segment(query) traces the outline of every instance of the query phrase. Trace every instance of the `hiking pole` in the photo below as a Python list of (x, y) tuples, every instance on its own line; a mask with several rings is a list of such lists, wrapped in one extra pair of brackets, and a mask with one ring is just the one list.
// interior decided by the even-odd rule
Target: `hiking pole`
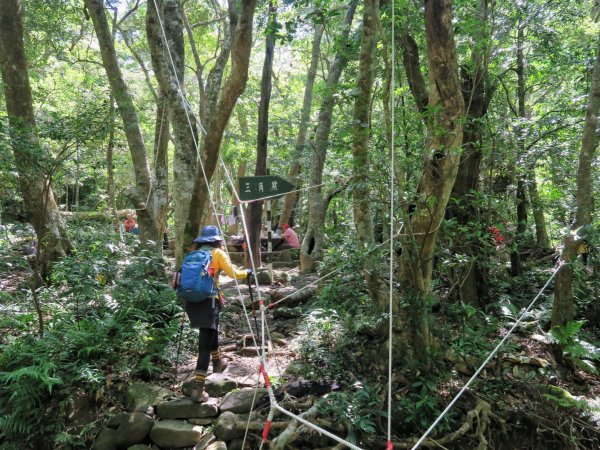
[(257, 335), (259, 332), (259, 327), (258, 325), (256, 313), (254, 301), (252, 290), (252, 285), (251, 276), (247, 276), (250, 299), (252, 308), (252, 309)]
[(181, 346), (182, 337), (185, 325), (185, 317), (183, 314), (182, 317), (180, 321), (180, 326), (177, 345), (176, 360), (176, 361), (173, 384), (176, 384), (177, 380), (179, 361)]

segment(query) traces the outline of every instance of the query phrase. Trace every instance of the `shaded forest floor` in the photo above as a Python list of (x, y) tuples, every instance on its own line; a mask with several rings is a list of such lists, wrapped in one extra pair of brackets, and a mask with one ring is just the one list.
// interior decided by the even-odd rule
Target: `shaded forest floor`
[[(104, 419), (122, 409), (127, 385), (138, 379), (176, 389), (194, 373), (197, 332), (186, 325), (178, 352), (180, 314), (166, 280), (147, 280), (153, 263), (131, 243), (122, 248), (100, 239), (90, 226), (84, 248), (57, 268), (53, 288), (42, 293), (46, 324), (52, 324), (46, 335), (58, 334), (63, 355), (50, 346), (39, 349), (62, 374), (62, 385), (48, 396), (47, 389), (35, 394), (35, 401), (45, 401), (46, 409), (21, 413), (18, 419), (48, 425), (63, 415), (56, 428), (71, 436), (68, 444), (55, 444), (55, 448), (88, 448)], [(580, 328), (566, 329), (562, 345), (547, 332), (552, 292), (546, 292), (505, 345), (436, 428), (424, 447), (455, 449), (600, 449), (600, 392), (598, 335)], [(266, 314), (271, 346), (267, 356), (269, 375), (278, 399), (298, 414), (316, 407), (315, 421), (365, 449), (385, 448), (387, 381), (386, 337), (380, 332), (382, 320), (367, 297), (359, 274), (345, 274), (321, 283), (316, 293), (293, 304), (283, 303)], [(444, 294), (434, 309), (432, 330), (438, 347), (433, 372), (425, 376), (403, 359), (394, 362), (392, 428), (396, 448), (411, 448), (485, 359), (552, 272), (547, 266), (530, 268), (526, 276), (508, 283), (504, 277), (496, 287), (497, 304), (486, 313), (472, 310)], [(5, 357), (0, 356), (1, 411), (14, 407), (7, 397), (23, 388), (16, 376), (8, 376), (26, 368), (37, 368), (31, 348), (36, 345), (36, 322), (27, 289), (29, 240), (23, 234), (11, 236), (10, 245), (2, 248), (0, 288), (2, 314), (0, 343)], [(233, 280), (222, 278), (227, 304), (222, 316), (221, 347), (230, 364), (225, 372), (244, 386), (263, 385), (258, 373), (259, 361), (249, 331), (256, 328), (247, 285), (241, 284), (239, 293)], [(316, 280), (317, 276), (301, 277), (296, 266), (276, 271), (277, 284), (260, 287), (264, 299), (277, 298)], [(301, 426), (288, 448), (331, 448), (337, 444)], [(257, 405), (257, 417), (265, 420), (269, 409), (268, 401)], [(68, 378), (67, 365), (77, 365), (77, 373)], [(112, 356), (93, 346), (111, 346)], [(95, 342), (82, 333), (91, 327)], [(152, 309), (137, 303), (152, 301)], [(248, 317), (242, 309), (240, 300), (247, 305)], [(20, 448), (53, 448), (33, 445)], [(29, 401), (26, 389), (21, 400)], [(52, 405), (61, 406), (50, 414)], [(127, 315), (119, 309), (127, 306)], [(143, 321), (153, 321), (149, 328)]]

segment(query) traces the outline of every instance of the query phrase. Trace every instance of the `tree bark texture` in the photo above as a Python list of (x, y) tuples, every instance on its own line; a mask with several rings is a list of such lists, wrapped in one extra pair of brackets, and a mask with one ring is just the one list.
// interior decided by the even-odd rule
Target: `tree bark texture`
[(358, 92), (355, 98), (353, 117), (353, 139), (352, 148), (353, 162), (352, 166), (353, 170), (352, 190), (353, 194), (353, 212), (358, 248), (366, 252), (374, 243), (374, 236), (372, 215), (370, 206), (371, 192), (369, 185), (370, 166), (368, 145), (370, 133), (370, 108), (373, 79), (373, 63), (376, 50), (379, 4), (379, 0), (365, 0), (363, 7), (363, 21), (357, 85)]
[(456, 219), (457, 223), (470, 230), (470, 234), (456, 236), (453, 252), (467, 255), (467, 263), (462, 265), (457, 274), (461, 302), (480, 307), (489, 302), (489, 288), (488, 273), (485, 262), (487, 249), (481, 240), (473, 237), (481, 234), (488, 235), (481, 218), (476, 196), (479, 191), (479, 182), (484, 128), (482, 122), (487, 113), (494, 89), (490, 88), (487, 67), (487, 47), (482, 47), (481, 42), (486, 42), (489, 38), (484, 34), (487, 21), (487, 0), (481, 0), (478, 12), (479, 23), (480, 28), (474, 35), (473, 50), (470, 64), (464, 66), (462, 73), (462, 88), (466, 111), (466, 117), (463, 138), (463, 150), (456, 179), (447, 210), (447, 217)]
[(306, 273), (314, 271), (316, 262), (322, 260), (323, 252), (322, 228), (325, 220), (325, 211), (323, 199), (323, 190), (321, 185), (323, 180), (323, 170), (329, 144), (329, 136), (331, 128), (333, 109), (335, 102), (335, 95), (341, 75), (348, 62), (349, 55), (347, 46), (352, 22), (356, 8), (357, 0), (352, 0), (348, 6), (339, 40), (340, 47), (329, 70), (326, 88), (324, 92), (319, 112), (315, 137), (309, 144), (313, 149), (310, 167), (310, 183), (311, 187), (308, 191), (308, 221), (307, 230), (301, 245), (301, 272)]
[(135, 188), (131, 195), (131, 199), (135, 207), (140, 228), (140, 240), (145, 246), (150, 241), (154, 243), (155, 248), (160, 251), (162, 242), (155, 213), (154, 188), (146, 149), (136, 109), (121, 72), (104, 8), (103, 0), (84, 0), (85, 6), (92, 20), (99, 45), (103, 63), (113, 95), (123, 122), (125, 133), (133, 164), (136, 182)]
[[(513, 246), (510, 257), (511, 263), (511, 276), (519, 276), (522, 272), (522, 265), (519, 253), (519, 248), (524, 244), (524, 237), (527, 227), (527, 208), (526, 185), (526, 174), (517, 170), (516, 212), (517, 222)], [(525, 25), (520, 17), (517, 32), (517, 65), (516, 69), (517, 75), (518, 114), (521, 121), (526, 119), (525, 65), (523, 48), (524, 44), (524, 31)], [(525, 137), (522, 123), (517, 128), (517, 160), (523, 158), (525, 153)]]
[[(303, 102), (299, 125), (298, 133), (294, 150), (293, 160), (288, 173), (288, 177), (293, 184), (299, 189), (302, 181), (301, 174), (301, 162), (305, 154), (306, 148), (306, 138), (310, 117), (314, 85), (320, 56), (321, 41), (324, 30), (323, 24), (317, 24), (313, 35), (310, 66), (307, 72)], [(294, 192), (286, 194), (283, 206), (279, 217), (278, 227), (282, 229), (284, 224), (289, 223), (292, 211), (296, 202), (297, 192)]]
[(535, 167), (529, 172), (528, 183), (528, 192), (535, 223), (536, 237), (536, 244), (538, 247), (543, 249), (550, 248), (550, 240), (548, 235), (543, 206), (538, 192), (537, 183), (535, 172)]
[[(269, 2), (269, 18), (266, 31), (265, 56), (262, 73), (261, 84), (261, 92), (258, 113), (257, 148), (257, 153), (255, 171), (254, 176), (267, 175), (268, 130), (269, 120), (269, 109), (272, 87), (272, 76), (274, 52), (276, 40), (275, 28), (272, 26), (276, 19), (276, 10), (273, 2)], [(253, 258), (253, 266), (258, 268), (261, 264), (260, 251), (260, 241), (262, 226), (263, 201), (255, 201), (249, 205), (249, 216), (247, 242), (251, 249), (251, 253)]]
[[(376, 51), (379, 10), (379, 0), (365, 0), (363, 8), (363, 22), (357, 81), (357, 94), (355, 98), (353, 116), (352, 175), (353, 214), (356, 233), (357, 247), (364, 252), (368, 252), (375, 244), (373, 217), (371, 206), (372, 190), (369, 184), (369, 178), (371, 174), (371, 165), (369, 155), (370, 119), (370, 113), (373, 79), (373, 67)], [(389, 298), (387, 294), (387, 286), (381, 280), (380, 265), (374, 255), (365, 262), (366, 283), (371, 296), (382, 312), (389, 308)]]
[(252, 41), (252, 24), (257, 0), (241, 0), (241, 9), (235, 29), (231, 53), (232, 63), (230, 74), (224, 86), (212, 120), (206, 124), (206, 135), (203, 142), (201, 154), (202, 166), (197, 165), (192, 199), (185, 228), (183, 242), (192, 242), (198, 234), (203, 220), (202, 213), (208, 199), (208, 186), (217, 164), (223, 134), (237, 100), (245, 89), (248, 77), (248, 70)]
[(146, 20), (146, 33), (153, 66), (161, 91), (166, 97), (175, 146), (173, 161), (173, 191), (176, 247), (176, 259), (178, 264), (182, 259), (186, 248), (192, 241), (184, 242), (183, 235), (192, 196), (198, 153), (198, 134), (194, 115), (182, 92), (184, 85), (184, 65), (185, 61), (182, 12), (178, 0), (149, 0), (147, 5)]
[(452, 21), (452, 4), (450, 0), (425, 0), (425, 20), (429, 67), (429, 107), (434, 112), (427, 145), (428, 156), (425, 161), (418, 191), (419, 198), (412, 216), (406, 225), (407, 235), (403, 239), (403, 253), (400, 262), (400, 274), (405, 298), (409, 305), (409, 311), (414, 355), (420, 362), (425, 371), (431, 368), (430, 351), (429, 315), (427, 301), (430, 291), (433, 255), (439, 230), (456, 176), (458, 168), (463, 137), (462, 123), (464, 115), (464, 104), (459, 77)]
[(577, 180), (577, 207), (575, 221), (572, 227), (573, 231), (565, 236), (561, 259), (563, 263), (556, 278), (552, 315), (552, 326), (561, 326), (574, 319), (574, 303), (572, 287), (573, 270), (572, 265), (577, 255), (578, 247), (582, 242), (576, 236), (576, 232), (583, 233), (582, 227), (591, 224), (593, 207), (592, 188), (592, 165), (598, 142), (597, 128), (598, 124), (598, 112), (600, 108), (600, 37), (599, 35), (596, 57), (593, 72), (593, 78), (587, 107), (578, 167)]
[(0, 70), (4, 87), (4, 95), (9, 123), (11, 130), (12, 146), (19, 177), (20, 190), (24, 200), (30, 221), (36, 233), (38, 244), (39, 274), (45, 278), (50, 272), (51, 264), (66, 254), (70, 249), (71, 245), (61, 221), (51, 184), (51, 174), (44, 173), (43, 165), (38, 162), (41, 152), (38, 139), (24, 46), (22, 18), (23, 10), (20, 0), (5, 0), (0, 8)]
[(158, 226), (161, 236), (166, 232), (167, 224), (167, 216), (169, 205), (169, 178), (168, 145), (170, 140), (169, 123), (169, 114), (167, 106), (167, 100), (165, 95), (162, 91), (157, 103), (156, 118), (155, 124), (154, 157), (155, 199), (155, 208)]
[(111, 93), (109, 101), (110, 105), (109, 114), (110, 125), (109, 134), (109, 139), (107, 147), (106, 159), (107, 165), (107, 187), (109, 208), (111, 213), (114, 228), (117, 230), (119, 226), (119, 219), (117, 214), (114, 175), (114, 164), (113, 160), (115, 143), (115, 117), (116, 111), (115, 109), (114, 98)]
[(404, 33), (401, 37), (402, 49), (402, 60), (410, 90), (414, 98), (418, 111), (422, 114), (426, 113), (429, 100), (429, 96), (425, 80), (421, 71), (418, 46), (415, 40), (408, 33)]

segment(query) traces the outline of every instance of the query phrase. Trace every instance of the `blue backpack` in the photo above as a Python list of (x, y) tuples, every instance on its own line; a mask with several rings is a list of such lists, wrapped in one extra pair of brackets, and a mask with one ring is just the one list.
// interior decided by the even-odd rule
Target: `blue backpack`
[(210, 250), (196, 250), (187, 254), (183, 262), (181, 269), (180, 283), (177, 292), (178, 296), (189, 302), (194, 303), (201, 302), (208, 299), (214, 299), (218, 294), (218, 290), (214, 282), (214, 278), (209, 274), (208, 269), (212, 259), (212, 254)]

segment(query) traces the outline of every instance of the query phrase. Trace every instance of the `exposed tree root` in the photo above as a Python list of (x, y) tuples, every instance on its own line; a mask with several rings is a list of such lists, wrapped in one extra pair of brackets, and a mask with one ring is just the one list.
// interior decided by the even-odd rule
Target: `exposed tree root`
[[(490, 417), (500, 422), (504, 427), (504, 420), (492, 412), (490, 404), (484, 400), (478, 399), (474, 409), (467, 413), (465, 422), (456, 430), (439, 439), (434, 439), (428, 438), (419, 445), (424, 448), (434, 448), (441, 449), (445, 445), (453, 442), (463, 437), (472, 431), (472, 437), (477, 438), (479, 443), (475, 450), (486, 450), (488, 447), (488, 442), (485, 436), (490, 421)], [(418, 438), (411, 438), (406, 440), (393, 442), (393, 448), (402, 449), (412, 448), (418, 440)]]

